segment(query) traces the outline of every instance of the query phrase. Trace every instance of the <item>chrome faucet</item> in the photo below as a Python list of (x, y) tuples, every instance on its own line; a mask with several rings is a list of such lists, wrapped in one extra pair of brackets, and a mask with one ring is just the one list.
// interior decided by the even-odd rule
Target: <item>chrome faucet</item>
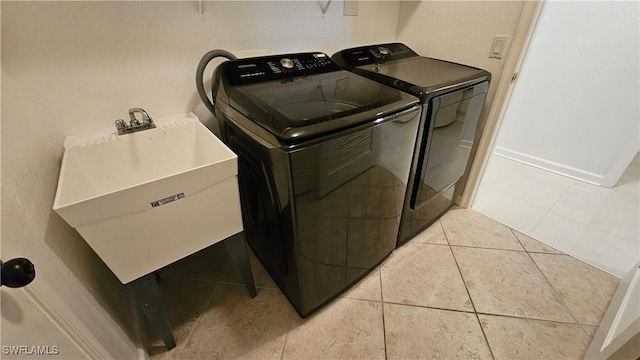
[(380, 72), (381, 68), (381, 67), (385, 62), (387, 58), (391, 53), (391, 52), (388, 48), (381, 46), (377, 48), (380, 60), (380, 61), (375, 63), (375, 72)]
[[(118, 135), (122, 135), (131, 133), (143, 130), (155, 128), (156, 127), (152, 119), (144, 109), (140, 108), (132, 108), (128, 111), (129, 113), (130, 121), (128, 125), (125, 120), (119, 119), (115, 121), (116, 128), (118, 131)], [(141, 114), (141, 120), (137, 120), (135, 113)]]

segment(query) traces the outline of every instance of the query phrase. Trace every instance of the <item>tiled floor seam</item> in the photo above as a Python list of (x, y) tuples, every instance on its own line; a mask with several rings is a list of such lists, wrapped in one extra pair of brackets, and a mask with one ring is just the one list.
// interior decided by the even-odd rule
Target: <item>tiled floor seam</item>
[[(221, 274), (217, 280), (209, 280), (207, 281), (212, 282), (221, 283), (224, 278), (230, 270), (235, 265), (228, 263), (225, 267), (225, 269)], [(217, 289), (217, 286), (216, 287)]]
[(382, 288), (383, 290), (382, 283), (382, 274), (381, 267), (379, 264), (378, 269), (380, 288), (380, 296), (381, 302), (380, 300), (382, 314), (383, 336), (384, 350), (385, 360), (389, 359), (388, 358), (387, 351), (386, 328), (384, 310), (384, 303), (385, 305)]
[(186, 338), (184, 342), (184, 346), (180, 350), (178, 354), (177, 359), (181, 359), (184, 351), (187, 347), (191, 338), (196, 330), (202, 318), (206, 312), (206, 310), (211, 302), (216, 291), (220, 284), (219, 281), (212, 291), (206, 303), (202, 309), (199, 315), (197, 320), (189, 332), (189, 334)]
[(542, 269), (540, 268), (533, 258), (529, 252), (526, 252), (527, 255), (531, 260), (543, 276), (544, 278), (551, 287), (555, 293), (556, 293), (562, 304), (571, 316), (575, 321), (575, 324), (579, 323), (578, 322), (578, 318), (573, 312), (567, 304), (564, 298), (549, 279)]
[(286, 345), (288, 338), (289, 334), (291, 331), (291, 329), (289, 329), (289, 330), (285, 336), (285, 338), (283, 342), (281, 353), (280, 360), (283, 360), (284, 358), (284, 356)]
[(446, 232), (443, 225), (442, 224), (442, 223), (438, 218), (437, 222), (444, 235), (446, 241), (449, 246), (451, 245), (446, 234)]
[(365, 299), (354, 298), (342, 297), (338, 297), (334, 299), (329, 302), (332, 303), (339, 300), (340, 299), (345, 299), (357, 301), (371, 302), (374, 303), (381, 303), (383, 302), (379, 300)]
[[(455, 255), (452, 250), (451, 245), (449, 245), (449, 249), (458, 270), (460, 277), (461, 278), (467, 294), (471, 303), (473, 310), (474, 313), (476, 313), (476, 308), (465, 281), (459, 265)], [(446, 231), (445, 232), (443, 227), (443, 232), (445, 236), (446, 242), (450, 243), (447, 236)]]
[(545, 319), (529, 317), (522, 317), (510, 315), (498, 314), (483, 312), (478, 312), (477, 315), (483, 315), (497, 317), (501, 317), (515, 319), (526, 320), (530, 320), (550, 323), (567, 325), (571, 325), (583, 327), (585, 326), (592, 327), (598, 327), (592, 324), (584, 324), (577, 322), (571, 322)]
[[(550, 210), (569, 192), (574, 185), (573, 184), (569, 184), (569, 185), (565, 191), (560, 195), (548, 209), (548, 211), (552, 211)], [(541, 221), (541, 219), (537, 222)], [(536, 224), (537, 226), (537, 223)]]
[[(585, 222), (571, 218), (561, 213), (556, 212), (551, 210), (548, 211), (551, 212), (566, 219), (585, 226), (593, 230), (609, 235), (618, 239), (619, 240), (624, 241), (633, 245), (637, 245), (636, 243), (628, 239), (623, 238), (617, 235), (611, 233), (600, 228), (595, 227), (590, 223), (592, 222)], [(618, 199), (622, 201), (625, 199)]]
[(480, 328), (490, 353), (493, 359), (495, 360), (495, 356), (493, 352), (493, 350), (487, 336), (485, 332), (485, 330), (479, 318), (479, 316), (477, 312), (474, 312), (474, 314), (478, 322), (478, 324)]
[[(531, 251), (526, 248), (524, 244), (520, 239), (515, 233), (517, 230), (507, 226), (511, 231), (514, 235), (516, 239), (527, 253), (541, 254), (550, 255), (561, 255), (570, 256), (570, 255), (563, 253), (565, 252), (559, 253), (555, 253), (540, 251)], [(533, 238), (529, 235), (522, 233), (523, 234), (530, 237), (535, 240), (539, 242), (540, 242), (540, 241), (534, 238)], [(546, 245), (546, 244), (541, 242), (542, 244)], [(556, 250), (558, 249), (553, 248)]]
[[(581, 327), (583, 331), (587, 336), (588, 338), (593, 339), (595, 336), (595, 334), (593, 335), (587, 332), (586, 328), (585, 330), (585, 325), (581, 326)], [(598, 328), (599, 327), (596, 327), (596, 331)], [(591, 325), (591, 327), (595, 327), (593, 326)]]
[[(566, 256), (573, 257), (570, 255), (563, 253), (553, 253), (541, 251), (526, 251), (527, 253), (532, 254), (552, 255), (559, 256)], [(581, 260), (576, 258), (573, 258), (579, 260), (583, 262), (585, 262)]]
[[(535, 261), (520, 239), (516, 235), (514, 231), (511, 227), (508, 227), (516, 239), (521, 245), (529, 258), (540, 272), (556, 294), (557, 294), (562, 304), (571, 316), (576, 322), (571, 324), (577, 324), (577, 318), (566, 303), (564, 299), (545, 274)], [(535, 252), (531, 251), (534, 253), (547, 255), (547, 253), (539, 252)], [(551, 255), (562, 255), (569, 256), (564, 254), (548, 254)], [(561, 322), (555, 321), (559, 323), (565, 323)], [(538, 319), (530, 318), (536, 320)]]
[[(415, 241), (412, 239), (411, 243), (415, 245), (421, 245), (419, 246), (426, 245), (430, 245), (447, 246), (451, 246), (451, 245), (447, 243), (447, 244), (431, 242)], [(410, 243), (409, 242), (405, 244), (405, 245)]]
[(569, 217), (564, 214), (556, 212), (557, 211), (548, 210), (548, 212), (550, 212), (565, 219), (566, 220), (580, 224), (585, 226), (592, 230), (614, 237), (619, 240), (624, 241), (633, 245), (637, 245), (636, 243), (627, 239), (621, 237), (617, 235), (611, 233), (600, 228), (595, 227), (590, 223), (592, 222), (585, 222), (574, 219)]
[(466, 248), (478, 249), (497, 250), (502, 251), (515, 252), (520, 253), (527, 252), (523, 246), (523, 250), (506, 249), (494, 247), (484, 247), (465, 245), (458, 245), (452, 244), (451, 247)]
[(409, 304), (405, 303), (401, 303), (389, 301), (383, 301), (383, 303), (393, 305), (406, 306), (410, 307), (423, 308), (448, 311), (464, 313), (471, 314), (475, 313), (475, 311), (464, 310), (447, 308), (442, 307), (438, 307), (423, 305)]
[(508, 228), (511, 232), (515, 238), (516, 240), (528, 254), (529, 251), (527, 249), (524, 244), (516, 234), (516, 230), (510, 227), (505, 224), (502, 225), (504, 225), (508, 227)]
[[(546, 211), (544, 215), (540, 217), (530, 229), (528, 234), (524, 234), (530, 236), (536, 228), (542, 221), (542, 220), (546, 218), (549, 213), (552, 212), (553, 207), (566, 195), (573, 186), (574, 185), (570, 185), (554, 202), (548, 209), (545, 209)], [(513, 233), (513, 228), (512, 231)]]
[[(469, 291), (467, 285), (465, 281), (459, 265), (454, 253), (453, 252), (451, 248), (451, 245), (449, 245), (449, 249), (457, 268), (461, 279), (465, 288), (465, 290), (468, 296), (472, 306), (474, 314), (476, 312), (476, 308), (474, 304)], [(445, 231), (444, 233), (445, 235), (445, 239), (446, 239), (448, 243), (449, 241)]]
[[(476, 304), (474, 304), (466, 281), (464, 281), (464, 277), (462, 274), (462, 269), (460, 269), (460, 264), (458, 264), (458, 260), (453, 252), (450, 244), (449, 249), (450, 253), (451, 251), (451, 256), (453, 256), (453, 261), (455, 262), (458, 269), (458, 273), (460, 273), (460, 277), (462, 280), (462, 284), (464, 284), (464, 288), (471, 303), (471, 307), (473, 307), (473, 313), (475, 316), (481, 331), (482, 331), (482, 335), (486, 344), (492, 359), (496, 358), (493, 353), (493, 349), (491, 349), (491, 344), (489, 343), (489, 339), (484, 331), (484, 327), (482, 325), (478, 316), (478, 312), (476, 309)], [(451, 244), (448, 237), (445, 231), (444, 236), (448, 243)], [(444, 226), (442, 230), (444, 231)]]
[[(483, 335), (486, 344), (492, 359), (496, 359), (492, 349), (487, 336), (480, 320), (474, 303), (461, 270), (457, 260), (453, 251), (450, 244), (449, 249), (450, 251), (455, 263), (458, 270), (464, 286), (472, 306), (474, 314)], [(451, 244), (448, 239), (446, 232), (442, 225), (442, 229), (447, 243)]]

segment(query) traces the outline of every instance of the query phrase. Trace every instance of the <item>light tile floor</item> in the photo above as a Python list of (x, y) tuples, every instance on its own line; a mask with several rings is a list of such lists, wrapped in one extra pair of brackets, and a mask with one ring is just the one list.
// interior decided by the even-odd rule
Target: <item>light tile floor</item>
[(636, 156), (615, 187), (607, 188), (592, 185), (508, 159), (494, 154), (489, 162), (472, 208), (477, 211), (513, 228), (621, 278), (640, 260), (640, 156)]
[(618, 284), (617, 278), (560, 252), (472, 210), (454, 208), (439, 221), (396, 251), (355, 286), (308, 318), (301, 319), (252, 253), (250, 255), (259, 296), (250, 299), (222, 246), (216, 245), (162, 269), (163, 280), (160, 285), (177, 341), (177, 348), (167, 352), (156, 337), (148, 335), (152, 359), (404, 359), (415, 358), (466, 359), (582, 359)]

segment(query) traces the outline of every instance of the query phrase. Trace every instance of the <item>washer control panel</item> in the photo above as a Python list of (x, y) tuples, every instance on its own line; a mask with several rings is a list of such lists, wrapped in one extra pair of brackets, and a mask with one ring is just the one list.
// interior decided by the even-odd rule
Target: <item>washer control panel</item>
[(384, 44), (367, 46), (355, 48), (347, 49), (335, 54), (333, 57), (340, 65), (348, 67), (359, 66), (383, 62), (393, 60), (398, 60), (410, 57), (419, 56), (407, 46), (401, 43), (391, 43), (389, 44)]
[(229, 84), (233, 86), (286, 79), (295, 77), (342, 70), (327, 54), (315, 52), (313, 53), (302, 53), (240, 59), (227, 62), (223, 64), (223, 70)]

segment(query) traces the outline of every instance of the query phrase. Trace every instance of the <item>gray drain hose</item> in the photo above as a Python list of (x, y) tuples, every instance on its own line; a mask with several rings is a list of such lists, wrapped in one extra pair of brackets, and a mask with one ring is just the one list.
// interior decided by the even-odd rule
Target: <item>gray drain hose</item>
[[(198, 65), (196, 73), (196, 87), (199, 95), (204, 104), (211, 113), (215, 114), (214, 99), (213, 101), (208, 98), (204, 85), (203, 77), (206, 66), (208, 65), (210, 61), (217, 57), (224, 57), (230, 60), (235, 60), (238, 58), (230, 52), (225, 50), (220, 49), (216, 49), (208, 52), (203, 56)], [(212, 99), (213, 99), (214, 94), (212, 94)]]

